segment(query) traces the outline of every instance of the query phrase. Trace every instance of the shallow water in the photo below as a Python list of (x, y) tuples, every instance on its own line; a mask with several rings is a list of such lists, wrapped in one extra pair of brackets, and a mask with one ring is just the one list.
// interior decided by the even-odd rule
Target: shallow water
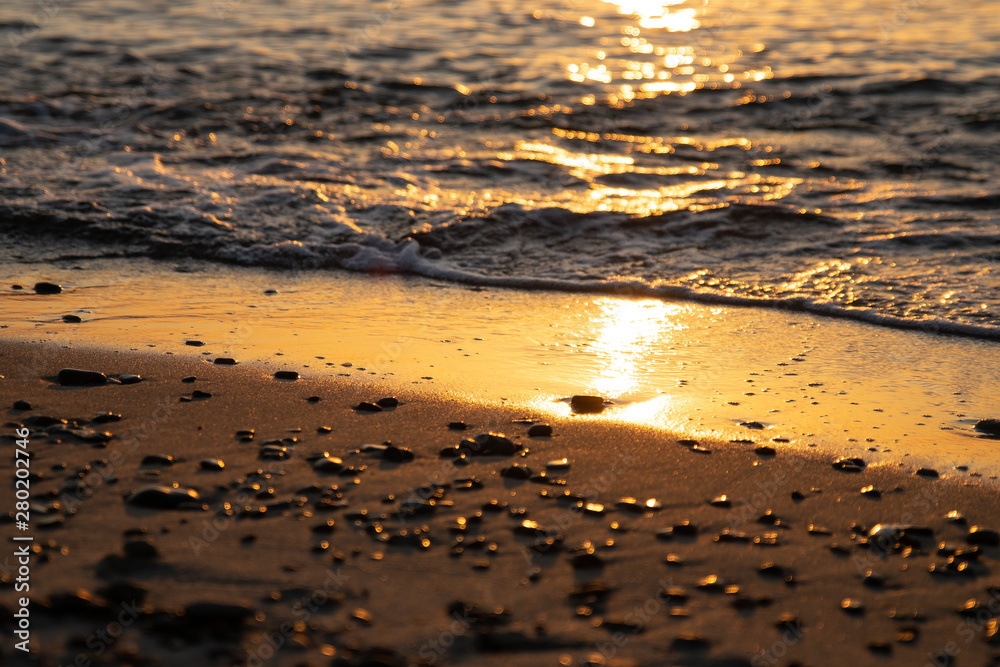
[(521, 3), (413, 0), (352, 7), (327, 2), (238, 0), (179, 4), (155, 0), (144, 3), (5, 3), (0, 9), (0, 51), (6, 76), (0, 84), (0, 221), (10, 261), (46, 262), (68, 256), (189, 257), (293, 271), (340, 268), (371, 273), (407, 272), (467, 283), (779, 305), (919, 328), (1000, 337), (996, 155), (1000, 153), (1000, 19), (989, 1), (954, 4), (873, 0), (835, 3), (735, 0), (664, 2), (585, 0)]
[[(435, 280), (320, 272), (304, 277), (283, 273), (182, 262), (168, 275), (150, 261), (99, 260), (62, 263), (63, 294), (42, 296), (27, 290), (0, 293), (0, 310), (8, 316), (3, 335), (68, 347), (103, 345), (116, 350), (199, 357), (209, 364), (220, 355), (260, 369), (263, 378), (280, 369), (295, 370), (307, 379), (345, 376), (373, 393), (416, 392), (490, 406), (505, 405), (536, 417), (569, 414), (568, 397), (577, 394), (600, 395), (611, 401), (600, 415), (579, 415), (575, 419), (623, 422), (672, 434), (661, 445), (670, 449), (676, 437), (734, 440), (804, 451), (814, 447), (831, 455), (850, 454), (881, 465), (929, 465), (949, 474), (1000, 473), (995, 442), (973, 429), (978, 420), (995, 414), (995, 388), (1000, 382), (1000, 353), (992, 341), (871, 327), (867, 324), (804, 314), (646, 299), (462, 287)], [(30, 282), (51, 276), (18, 266), (0, 269), (0, 280)], [(121, 372), (138, 372), (136, 356), (123, 355)], [(476, 424), (476, 428), (509, 431), (510, 423)], [(84, 322), (66, 325), (61, 317), (71, 312)], [(205, 346), (186, 346), (186, 340), (200, 340)]]

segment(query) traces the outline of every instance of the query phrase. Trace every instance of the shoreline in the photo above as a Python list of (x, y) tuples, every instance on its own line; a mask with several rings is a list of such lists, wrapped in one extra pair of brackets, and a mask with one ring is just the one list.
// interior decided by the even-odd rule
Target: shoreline
[[(42, 432), (60, 426), (33, 427), (33, 488), (40, 553), (33, 566), (33, 633), (52, 665), (95, 654), (85, 642), (132, 603), (135, 615), (105, 649), (109, 655), (131, 652), (169, 664), (341, 664), (359, 664), (381, 647), (383, 664), (588, 664), (741, 664), (832, 664), (915, 664), (957, 648), (956, 664), (982, 664), (997, 651), (996, 621), (989, 590), (1000, 553), (987, 530), (969, 538), (970, 525), (996, 530), (997, 488), (983, 479), (929, 479), (885, 465), (868, 465), (856, 473), (835, 470), (829, 456), (781, 448), (773, 457), (735, 444), (701, 439), (697, 448), (659, 430), (572, 416), (526, 414), (521, 407), (474, 404), (421, 391), (394, 391), (401, 405), (372, 414), (351, 407), (386, 397), (390, 385), (337, 378), (277, 381), (257, 365), (220, 366), (185, 357), (4, 343), (0, 346), (8, 424), (35, 415), (83, 421), (79, 427), (115, 434), (107, 443)], [(470, 457), (467, 466), (439, 456), (441, 449), (492, 429), (529, 449), (524, 457)], [(123, 501), (133, 489), (172, 482), (197, 490), (207, 510), (149, 510)], [(139, 384), (65, 388), (51, 381), (63, 366), (142, 375)], [(354, 449), (388, 440), (414, 452), (413, 461), (396, 462)], [(357, 470), (345, 475), (318, 472), (308, 459), (325, 451)], [(566, 482), (564, 486), (500, 475), (514, 462)], [(554, 428), (551, 438), (528, 438), (525, 417), (539, 417)], [(285, 459), (258, 459), (266, 441), (288, 453)], [(92, 423), (87, 417), (100, 412), (122, 413), (121, 421)], [(221, 458), (227, 465), (215, 472), (198, 468), (202, 458)], [(255, 428), (253, 441), (239, 442), (237, 430)], [(32, 403), (31, 412), (9, 409), (15, 399)], [(955, 612), (971, 597), (980, 602), (963, 616)], [(464, 433), (448, 429), (449, 422), (462, 420), (471, 426)], [(547, 468), (545, 462), (566, 457), (570, 468)], [(196, 388), (213, 396), (182, 403)], [(952, 509), (967, 517), (965, 525), (946, 519)], [(14, 608), (9, 581), (0, 600)], [(18, 662), (8, 643), (2, 657)], [(864, 606), (841, 608), (848, 597)]]

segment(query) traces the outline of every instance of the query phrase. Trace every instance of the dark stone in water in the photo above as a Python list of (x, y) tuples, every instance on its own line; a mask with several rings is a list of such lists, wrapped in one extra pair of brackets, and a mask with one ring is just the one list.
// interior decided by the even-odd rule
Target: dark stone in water
[(217, 365), (236, 365), (237, 361), (233, 358), (225, 357), (220, 357), (215, 359), (213, 363)]
[(1000, 436), (1000, 419), (994, 418), (986, 418), (988, 419), (983, 419), (976, 423), (975, 428), (977, 430), (984, 433), (995, 436)]
[(141, 376), (133, 374), (125, 374), (118, 377), (119, 382), (123, 385), (127, 385), (136, 384), (142, 381)]
[(202, 470), (215, 471), (223, 470), (225, 467), (225, 463), (221, 459), (211, 458), (207, 458), (200, 461), (199, 465)]
[(66, 323), (81, 323), (82, 319), (78, 316), (73, 314), (67, 314), (62, 316), (62, 321)]
[(399, 401), (394, 397), (384, 397), (377, 400), (376, 403), (379, 406), (383, 408), (396, 407), (399, 405)]
[(381, 412), (382, 408), (374, 403), (366, 402), (362, 402), (353, 408), (359, 412)]
[(547, 424), (534, 424), (529, 429), (527, 435), (530, 437), (548, 437), (552, 435), (553, 431), (552, 427)]
[(297, 371), (282, 370), (274, 373), (274, 378), (281, 380), (295, 380), (299, 379), (299, 375)]
[(460, 421), (450, 422), (447, 427), (452, 430), (465, 430), (468, 428), (466, 424)]
[(107, 383), (107, 376), (100, 372), (70, 368), (64, 368), (59, 371), (58, 376), (59, 385), (68, 386), (102, 385)]
[(290, 458), (290, 454), (286, 446), (273, 444), (266, 444), (261, 447), (259, 451), (258, 458), (268, 460), (282, 460)]
[(141, 462), (141, 465), (146, 466), (172, 466), (174, 462), (174, 458), (172, 456), (163, 454), (151, 454), (144, 457)]
[(599, 396), (575, 395), (571, 397), (570, 405), (573, 412), (578, 413), (598, 413), (603, 411), (604, 407), (604, 399)]
[(193, 489), (181, 487), (177, 488), (158, 485), (150, 485), (141, 488), (126, 499), (128, 503), (136, 506), (160, 509), (180, 509), (190, 507), (202, 508), (199, 493)]
[(119, 413), (109, 412), (98, 413), (89, 420), (93, 423), (107, 423), (120, 421), (123, 416)]
[(22, 400), (18, 400), (13, 403), (12, 407), (14, 410), (25, 411), (33, 409), (31, 405), (28, 401)]
[(38, 294), (48, 295), (61, 293), (63, 289), (61, 285), (56, 284), (49, 282), (39, 282), (34, 285), (34, 291)]

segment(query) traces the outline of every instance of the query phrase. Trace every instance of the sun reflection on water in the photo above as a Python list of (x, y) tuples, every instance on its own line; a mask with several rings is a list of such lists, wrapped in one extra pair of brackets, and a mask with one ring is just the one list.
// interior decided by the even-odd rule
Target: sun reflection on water
[(592, 383), (593, 389), (606, 398), (619, 398), (638, 388), (649, 373), (653, 355), (658, 350), (669, 345), (671, 337), (682, 327), (673, 321), (672, 316), (676, 316), (683, 307), (654, 300), (629, 300), (602, 298), (594, 301), (594, 305), (599, 309), (592, 322), (594, 337), (591, 347), (598, 360), (598, 372)]

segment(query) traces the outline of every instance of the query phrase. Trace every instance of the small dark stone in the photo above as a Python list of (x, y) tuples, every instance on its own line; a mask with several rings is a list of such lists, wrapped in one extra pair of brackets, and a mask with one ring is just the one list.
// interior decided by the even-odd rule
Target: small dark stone
[(313, 464), (313, 469), (318, 472), (331, 473), (340, 473), (344, 468), (342, 459), (332, 456), (326, 456), (317, 460)]
[(695, 635), (685, 634), (675, 638), (671, 644), (671, 649), (677, 651), (706, 651), (710, 646), (709, 641), (704, 638)]
[(210, 392), (206, 392), (201, 390), (193, 390), (191, 397), (195, 399), (205, 399), (210, 398), (213, 396)]
[(63, 290), (61, 285), (56, 284), (49, 282), (39, 282), (34, 285), (34, 291), (38, 294), (50, 295), (51, 294), (60, 294)]
[(306, 401), (313, 404), (317, 403), (322, 400), (320, 396), (314, 396), (307, 397)]
[(14, 290), (20, 290), (24, 289), (23, 286), (23, 285), (18, 284), (14, 284), (10, 287)]
[(602, 568), (604, 565), (604, 561), (597, 554), (590, 552), (583, 552), (572, 557), (570, 563), (574, 569), (589, 569)]
[(14, 410), (25, 411), (33, 409), (31, 405), (28, 401), (22, 400), (18, 400), (13, 403), (12, 407)]
[(841, 608), (847, 613), (853, 615), (863, 615), (865, 612), (865, 606), (861, 600), (850, 598), (844, 598), (841, 602)]
[(969, 544), (995, 547), (1000, 546), (1000, 533), (996, 530), (975, 525), (970, 528), (966, 539)]
[(59, 371), (58, 376), (59, 385), (68, 386), (101, 385), (107, 383), (107, 377), (101, 372), (69, 368), (64, 368)]
[(534, 424), (529, 429), (527, 433), (528, 437), (549, 437), (552, 435), (553, 431), (552, 427), (547, 424)]
[(183, 378), (182, 377), (181, 382), (186, 383), (193, 383), (197, 380), (196, 376), (187, 376)]
[(413, 460), (415, 457), (414, 453), (409, 449), (404, 447), (399, 447), (390, 443), (386, 443), (386, 447), (382, 451), (381, 455), (384, 460), (395, 462), (404, 462)]
[(174, 458), (172, 456), (163, 454), (151, 454), (144, 457), (141, 462), (141, 465), (146, 466), (154, 466), (158, 467), (163, 466), (172, 466), (174, 462)]
[(393, 408), (399, 406), (399, 401), (394, 397), (384, 397), (377, 400), (376, 403), (379, 406), (383, 408)]
[(835, 469), (845, 472), (853, 473), (857, 473), (866, 467), (866, 463), (861, 459), (857, 457), (841, 457), (834, 461), (832, 465)]
[(524, 480), (531, 478), (532, 472), (530, 468), (524, 465), (518, 464), (514, 464), (504, 468), (500, 471), (500, 475), (507, 478)]
[(756, 430), (763, 430), (765, 426), (761, 423), (756, 421), (751, 421), (749, 422), (742, 422), (740, 425), (746, 428)]
[(189, 346), (193, 346), (198, 347), (203, 346), (206, 344), (202, 341), (198, 340), (188, 340), (184, 343)]
[(447, 427), (452, 430), (465, 430), (468, 428), (466, 424), (460, 421), (450, 422)]
[(200, 461), (199, 465), (202, 470), (217, 471), (221, 470), (225, 468), (225, 463), (221, 459), (213, 458), (207, 458)]
[(142, 381), (141, 376), (133, 374), (123, 374), (118, 377), (119, 382), (123, 385), (128, 385), (137, 384)]
[(274, 373), (274, 378), (281, 380), (299, 380), (299, 375), (297, 371), (282, 370)]
[(767, 446), (759, 446), (754, 449), (755, 453), (761, 456), (776, 456), (776, 451), (773, 447)]
[(213, 363), (217, 365), (236, 365), (237, 361), (233, 358), (227, 357), (217, 357)]
[(127, 498), (127, 502), (133, 505), (161, 509), (177, 509), (187, 507), (201, 507), (200, 496), (196, 490), (188, 488), (179, 488), (156, 485), (149, 485), (141, 488)]
[(66, 323), (81, 323), (82, 319), (78, 316), (73, 314), (67, 314), (62, 316), (62, 321)]
[(922, 477), (934, 479), (939, 478), (940, 474), (936, 470), (928, 468), (919, 468), (915, 474)]
[(150, 560), (158, 558), (159, 554), (158, 550), (151, 544), (147, 541), (139, 539), (140, 540), (130, 540), (124, 544), (124, 553), (126, 557), (135, 559)]
[(259, 451), (258, 458), (268, 460), (284, 460), (290, 458), (290, 454), (286, 446), (273, 444), (266, 444), (261, 447)]
[(576, 413), (598, 413), (604, 410), (604, 399), (599, 396), (573, 395), (570, 402), (572, 411)]
[(362, 402), (353, 408), (353, 409), (359, 412), (381, 412), (382, 408), (374, 403), (366, 402)]
[(994, 418), (981, 419), (975, 426), (975, 429), (984, 433), (995, 436), (1000, 436), (1000, 419)]

